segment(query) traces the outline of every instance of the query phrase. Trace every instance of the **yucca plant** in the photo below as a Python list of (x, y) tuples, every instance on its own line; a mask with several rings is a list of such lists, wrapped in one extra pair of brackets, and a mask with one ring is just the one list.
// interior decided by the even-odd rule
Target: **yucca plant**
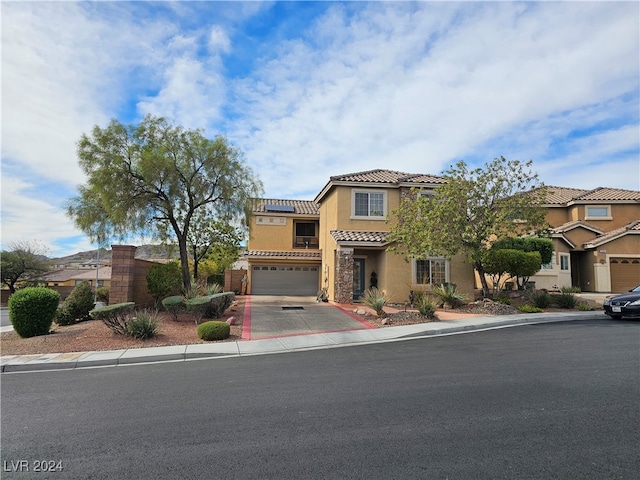
[(447, 283), (448, 284), (442, 284), (434, 285), (432, 292), (438, 299), (441, 305), (445, 306), (449, 306), (451, 308), (455, 308), (466, 302), (467, 298), (465, 294), (459, 293), (456, 290), (456, 285)]
[(431, 296), (422, 294), (417, 298), (416, 306), (420, 314), (430, 319), (434, 319), (436, 316), (436, 302)]
[(371, 287), (371, 288), (367, 290), (362, 298), (363, 303), (367, 306), (373, 309), (380, 318), (385, 315), (383, 308), (388, 301), (385, 292), (382, 291), (375, 287)]

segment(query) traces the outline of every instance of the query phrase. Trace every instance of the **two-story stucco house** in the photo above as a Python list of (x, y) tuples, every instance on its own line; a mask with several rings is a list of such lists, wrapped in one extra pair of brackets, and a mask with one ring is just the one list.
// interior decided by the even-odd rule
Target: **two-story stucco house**
[(379, 169), (330, 177), (328, 182), (313, 201), (262, 199), (255, 201), (252, 210), (247, 256), (249, 264), (249, 294), (315, 295), (318, 290), (326, 288), (329, 300), (339, 303), (347, 303), (360, 298), (365, 291), (373, 285), (386, 292), (392, 302), (407, 301), (411, 290), (419, 290), (429, 284), (448, 282), (457, 284), (458, 291), (472, 295), (474, 290), (473, 267), (459, 258), (448, 260), (438, 257), (407, 261), (402, 256), (387, 250), (390, 244), (387, 240), (393, 210), (397, 208), (402, 197), (410, 194), (413, 187), (421, 188), (421, 194), (428, 194), (445, 181), (442, 177)]
[(575, 286), (586, 292), (624, 292), (640, 284), (640, 191), (606, 188), (588, 190), (560, 187), (548, 187), (549, 193), (547, 200), (547, 220), (552, 227), (552, 237), (554, 245), (554, 257), (552, 262), (544, 267), (532, 280), (536, 282), (536, 288), (550, 289), (554, 286)]

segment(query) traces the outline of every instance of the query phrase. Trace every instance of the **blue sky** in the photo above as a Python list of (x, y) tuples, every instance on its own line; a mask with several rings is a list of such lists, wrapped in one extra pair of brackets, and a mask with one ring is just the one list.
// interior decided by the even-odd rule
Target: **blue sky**
[(81, 134), (114, 118), (126, 123), (136, 123), (147, 113), (166, 116), (188, 128), (203, 128), (208, 135), (222, 134), (239, 147), (271, 198), (313, 199), (332, 175), (381, 168), (417, 173), (439, 174), (458, 159), (478, 167), (497, 156), (532, 161), (545, 184), (589, 189), (601, 186), (640, 190), (640, 5), (636, 2), (131, 2), (1, 2), (2, 12), (2, 248), (21, 240), (42, 242), (53, 257), (95, 248), (65, 215), (63, 204), (85, 180), (77, 165), (75, 145)]

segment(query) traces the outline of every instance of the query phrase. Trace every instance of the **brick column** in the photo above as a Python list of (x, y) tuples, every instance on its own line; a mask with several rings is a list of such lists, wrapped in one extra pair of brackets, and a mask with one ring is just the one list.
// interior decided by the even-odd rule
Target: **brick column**
[(114, 304), (134, 301), (135, 256), (137, 247), (128, 245), (112, 245), (112, 271), (109, 304)]
[(335, 292), (335, 302), (340, 303), (351, 303), (353, 300), (353, 249), (349, 248), (339, 248), (336, 252)]

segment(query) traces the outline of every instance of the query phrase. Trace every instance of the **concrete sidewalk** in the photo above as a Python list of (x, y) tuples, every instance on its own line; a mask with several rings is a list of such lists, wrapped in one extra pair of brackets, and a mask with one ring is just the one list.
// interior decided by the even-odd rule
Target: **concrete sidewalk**
[(154, 362), (181, 361), (245, 356), (359, 345), (395, 341), (492, 329), (518, 325), (607, 318), (602, 311), (557, 313), (549, 314), (521, 314), (497, 316), (485, 316), (401, 326), (340, 331), (285, 336), (258, 340), (128, 349), (124, 350), (101, 351), (35, 355), (0, 356), (1, 369), (2, 373), (130, 365)]

